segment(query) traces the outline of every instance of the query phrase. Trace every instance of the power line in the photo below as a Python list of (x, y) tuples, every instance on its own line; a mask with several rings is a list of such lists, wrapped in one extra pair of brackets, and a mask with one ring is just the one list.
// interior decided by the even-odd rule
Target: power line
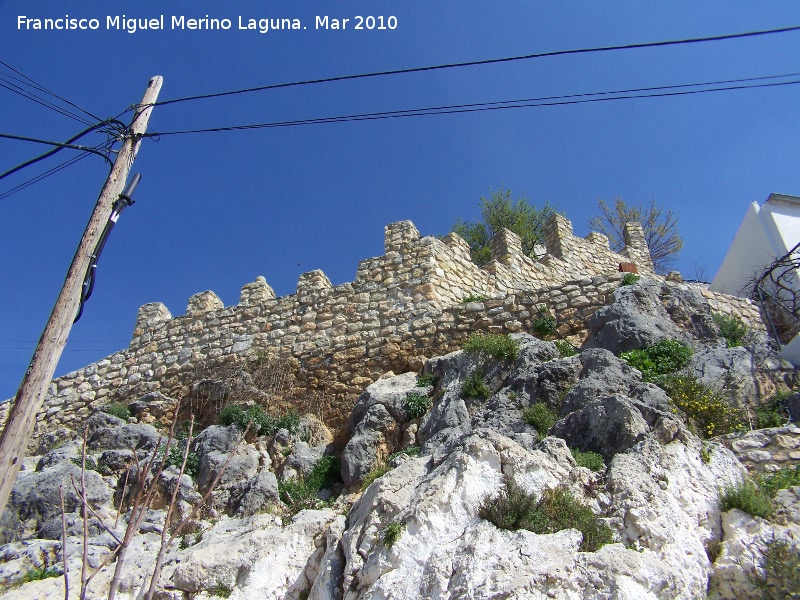
[[(48, 152), (27, 161), (0, 174), (0, 180), (14, 173), (49, 157), (69, 146), (61, 145)], [(124, 130), (124, 124), (118, 122), (104, 121), (86, 129), (67, 140), (64, 144), (71, 144), (75, 141), (88, 134), (107, 125), (114, 125)]]
[[(36, 176), (0, 194), (0, 201), (45, 179), (85, 158), (91, 154), (90, 152), (83, 152), (77, 155), (39, 175)], [(95, 151), (107, 146), (109, 142), (104, 143), (94, 147)]]
[(56, 105), (8, 81), (0, 75), (0, 87), (4, 88), (48, 109), (52, 110), (57, 113), (87, 125), (92, 122)]
[(744, 32), (714, 36), (608, 46), (551, 51), (517, 56), (437, 65), (340, 76), (260, 86), (230, 91), (198, 95), (162, 101), (154, 104), (161, 106), (183, 102), (227, 96), (289, 87), (404, 74), (501, 63), (558, 56), (660, 47), (737, 39), (798, 31), (800, 26), (792, 26), (782, 28)]
[[(790, 77), (799, 75), (791, 74), (715, 82), (687, 84), (605, 92), (598, 92), (536, 98), (422, 108), (315, 118), (311, 119), (273, 122), (199, 129), (150, 133), (148, 137), (257, 129), (373, 120), (503, 110), (517, 108), (529, 108), (570, 105), (623, 100), (691, 95), (705, 93), (772, 87), (799, 84), (800, 80), (766, 83), (751, 85), (734, 85), (704, 89), (686, 90), (687, 87), (718, 85), (725, 83), (750, 82), (759, 80)], [(647, 92), (657, 91), (657, 93), (633, 93), (642, 91)], [(679, 90), (666, 92), (662, 90)]]
[[(59, 149), (64, 148), (68, 148), (96, 154), (102, 157), (110, 163), (112, 162), (107, 155), (94, 148), (66, 143), (56, 142), (23, 136), (0, 133), (0, 138), (11, 139), (20, 141), (24, 141), (46, 145), (57, 146)], [(16, 166), (13, 170), (12, 171), (16, 170)]]
[[(29, 82), (29, 85), (46, 93), (77, 109), (90, 117), (96, 121), (101, 121), (102, 119), (72, 102), (60, 96), (37, 82), (28, 76), (1, 60), (0, 61), (0, 65), (2, 65), (19, 75)], [(14, 77), (18, 82), (20, 80)]]

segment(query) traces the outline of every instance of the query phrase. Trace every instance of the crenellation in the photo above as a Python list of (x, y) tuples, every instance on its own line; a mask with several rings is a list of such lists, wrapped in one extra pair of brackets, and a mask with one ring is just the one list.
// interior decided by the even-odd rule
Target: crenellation
[(189, 298), (186, 315), (197, 315), (223, 309), (224, 305), (221, 299), (214, 292), (209, 290), (195, 294)]
[[(190, 382), (197, 366), (206, 362), (246, 360), (257, 352), (270, 352), (291, 362), (297, 382), (297, 394), (317, 390), (337, 402), (347, 402), (384, 372), (417, 369), (425, 358), (453, 351), (475, 330), (505, 333), (533, 330), (533, 322), (540, 317), (539, 308), (544, 307), (556, 320), (558, 331), (579, 343), (585, 335), (588, 317), (609, 302), (622, 277), (617, 270), (619, 262), (634, 260), (642, 273), (653, 275), (646, 246), (633, 228), (627, 236), (632, 246), (617, 254), (608, 249), (608, 239), (599, 233), (575, 239), (570, 222), (559, 216), (547, 221), (547, 253), (537, 261), (523, 254), (519, 236), (505, 229), (491, 242), (492, 260), (482, 268), (471, 261), (468, 244), (454, 232), (442, 239), (422, 236), (410, 220), (385, 226), (385, 255), (360, 261), (354, 281), (334, 286), (320, 269), (300, 275), (296, 293), (278, 298), (262, 276), (242, 287), (239, 304), (226, 308), (212, 291), (192, 295), (185, 315), (173, 317), (161, 302), (140, 307), (129, 347), (55, 381), (45, 402), (46, 428), (75, 421), (78, 409), (121, 400), (136, 400), (136, 394), (157, 390), (173, 398)], [(763, 328), (756, 305), (702, 290), (714, 309), (740, 316), (753, 326)], [(461, 304), (469, 296), (480, 296), (483, 300)], [(0, 406), (0, 420), (7, 412), (8, 403)]]

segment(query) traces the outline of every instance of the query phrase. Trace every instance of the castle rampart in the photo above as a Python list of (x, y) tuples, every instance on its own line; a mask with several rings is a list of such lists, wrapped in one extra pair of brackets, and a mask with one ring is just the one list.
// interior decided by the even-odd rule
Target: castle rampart
[[(40, 417), (40, 427), (75, 426), (97, 406), (116, 400), (132, 401), (153, 390), (172, 397), (187, 384), (197, 365), (209, 361), (235, 361), (259, 351), (275, 354), (290, 361), (300, 392), (320, 392), (343, 404), (388, 370), (399, 372), (418, 369), (425, 358), (456, 350), (474, 330), (504, 333), (532, 330), (542, 308), (555, 318), (559, 333), (581, 340), (589, 316), (609, 301), (622, 276), (617, 272), (620, 262), (635, 262), (641, 274), (654, 276), (645, 239), (639, 224), (626, 228), (627, 247), (620, 254), (610, 251), (607, 238), (594, 232), (583, 239), (573, 236), (571, 222), (556, 214), (546, 225), (546, 254), (537, 261), (523, 254), (519, 236), (505, 229), (491, 240), (491, 261), (482, 268), (471, 261), (468, 244), (453, 232), (442, 239), (421, 236), (410, 220), (390, 224), (385, 227), (385, 254), (360, 261), (354, 281), (334, 286), (321, 270), (301, 274), (295, 294), (278, 298), (262, 276), (242, 287), (239, 305), (225, 307), (217, 295), (208, 290), (190, 297), (185, 315), (174, 317), (161, 302), (140, 307), (129, 347), (53, 382)], [(720, 309), (743, 317), (750, 325), (763, 328), (757, 309), (746, 301), (709, 293)], [(4, 419), (7, 405), (0, 407), (0, 418)], [(464, 303), (465, 298), (483, 299)]]

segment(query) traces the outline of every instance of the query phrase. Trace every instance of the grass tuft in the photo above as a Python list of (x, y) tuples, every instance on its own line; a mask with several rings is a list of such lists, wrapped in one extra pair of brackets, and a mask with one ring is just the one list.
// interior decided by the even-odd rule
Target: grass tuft
[(538, 500), (515, 483), (512, 478), (507, 478), (504, 489), (498, 498), (486, 498), (479, 511), (480, 517), (490, 521), (498, 528), (510, 530), (525, 529), (538, 534), (554, 533), (561, 530), (572, 528), (579, 530), (584, 536), (579, 550), (586, 552), (594, 552), (604, 545), (612, 542), (613, 534), (610, 528), (599, 520), (589, 508), (583, 505), (566, 489), (547, 490)]
[(123, 403), (111, 403), (101, 408), (102, 411), (113, 416), (127, 421), (131, 417), (130, 411), (127, 405)]
[(463, 347), (464, 351), (472, 353), (480, 353), (496, 359), (508, 362), (514, 362), (517, 358), (519, 354), (519, 342), (507, 335), (497, 334), (492, 334), (474, 333), (469, 338)]
[(737, 486), (727, 486), (720, 496), (720, 511), (723, 512), (736, 508), (741, 510), (752, 516), (768, 519), (772, 512), (772, 506), (768, 497), (761, 493), (756, 485), (751, 481), (745, 481)]
[(399, 539), (406, 524), (399, 522), (392, 522), (386, 528), (383, 537), (383, 543), (387, 548), (391, 548)]
[(418, 393), (409, 393), (406, 397), (404, 406), (407, 419), (412, 420), (416, 419), (424, 415), (431, 407), (431, 400), (425, 395)]
[(726, 339), (729, 348), (741, 346), (744, 340), (749, 333), (749, 329), (740, 318), (720, 313), (712, 313), (712, 318), (714, 322), (720, 330), (721, 336)]
[(574, 448), (571, 449), (571, 453), (576, 462), (579, 466), (587, 468), (595, 472), (599, 472), (605, 468), (603, 457), (598, 453), (590, 451), (584, 452)]
[(483, 372), (479, 370), (472, 373), (465, 381), (462, 387), (462, 396), (466, 398), (475, 397), (483, 398), (485, 399), (491, 396), (491, 390), (486, 384), (483, 379)]
[(620, 286), (627, 286), (636, 284), (640, 280), (640, 276), (636, 274), (628, 272), (623, 275)]
[(558, 417), (554, 411), (549, 408), (543, 403), (538, 403), (524, 411), (523, 416), (526, 423), (534, 427), (541, 436), (546, 436), (548, 431), (553, 425), (557, 421)]
[(263, 408), (257, 405), (252, 406), (246, 410), (240, 405), (229, 405), (221, 410), (219, 416), (219, 424), (226, 426), (233, 424), (243, 430), (252, 421), (251, 430), (257, 432), (259, 436), (272, 435), (280, 429), (286, 429), (291, 433), (296, 433), (300, 423), (299, 415), (292, 410), (279, 417), (275, 417), (265, 412)]

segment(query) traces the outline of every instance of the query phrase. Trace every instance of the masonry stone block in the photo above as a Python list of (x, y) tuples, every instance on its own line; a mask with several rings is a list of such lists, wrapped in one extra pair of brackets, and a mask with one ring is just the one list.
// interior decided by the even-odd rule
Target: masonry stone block
[(135, 330), (143, 330), (150, 329), (161, 323), (168, 321), (173, 318), (171, 313), (163, 303), (157, 302), (143, 305), (138, 309)]
[(186, 315), (197, 315), (224, 308), (224, 304), (218, 296), (211, 290), (207, 291), (201, 292), (190, 297), (187, 308)]
[(241, 291), (239, 305), (243, 306), (256, 305), (269, 300), (275, 299), (276, 295), (273, 289), (268, 284), (263, 276), (258, 276), (255, 281), (244, 285)]

